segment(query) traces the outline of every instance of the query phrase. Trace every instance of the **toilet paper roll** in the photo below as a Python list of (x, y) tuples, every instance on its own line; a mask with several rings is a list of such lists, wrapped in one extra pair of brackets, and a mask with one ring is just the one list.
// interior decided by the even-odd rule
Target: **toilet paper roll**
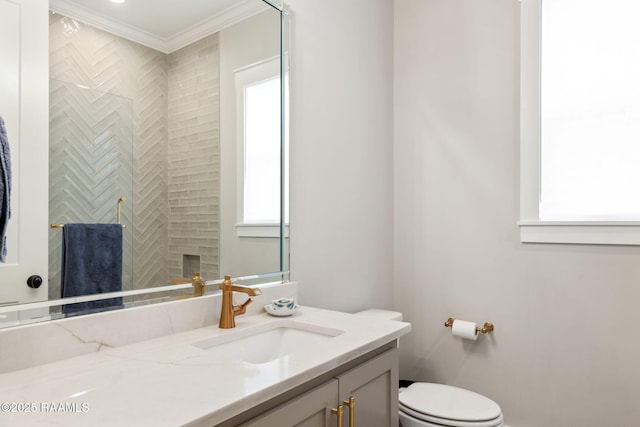
[(456, 319), (453, 323), (452, 328), (452, 334), (461, 338), (466, 339), (477, 341), (478, 335), (476, 330), (477, 324), (473, 322), (465, 321)]

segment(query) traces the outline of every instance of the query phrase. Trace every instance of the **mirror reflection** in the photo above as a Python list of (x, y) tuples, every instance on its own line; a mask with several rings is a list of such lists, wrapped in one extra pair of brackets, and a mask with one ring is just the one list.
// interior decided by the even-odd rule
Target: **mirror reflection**
[[(31, 300), (19, 297), (19, 303), (97, 293), (151, 288), (190, 281), (197, 271), (204, 280), (215, 280), (226, 274), (239, 277), (282, 270), (281, 214), (280, 59), (280, 12), (261, 0), (220, 0), (181, 2), (161, 1), (117, 3), (75, 0), (52, 0), (49, 18), (49, 170), (41, 177), (49, 181), (49, 205), (48, 278)], [(114, 298), (92, 307), (122, 307), (134, 299)], [(17, 300), (4, 289), (0, 303)]]

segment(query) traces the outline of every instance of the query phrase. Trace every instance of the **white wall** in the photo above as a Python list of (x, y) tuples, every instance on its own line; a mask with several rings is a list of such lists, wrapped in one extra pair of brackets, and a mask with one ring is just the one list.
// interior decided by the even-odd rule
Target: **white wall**
[(291, 91), (291, 189), (291, 279), (300, 282), (299, 294), (301, 303), (351, 312), (369, 306), (391, 307), (392, 281), (392, 44), (393, 5), (391, 0), (310, 1), (306, 0), (291, 0), (287, 2), (292, 14)]
[[(401, 344), (401, 377), (440, 382), (466, 387), (491, 397), (501, 405), (511, 427), (638, 426), (640, 387), (640, 345), (634, 325), (640, 293), (640, 247), (630, 247), (520, 244), (518, 228), (519, 1), (513, 0), (395, 0), (394, 123), (394, 194), (395, 216), (394, 244), (395, 305), (413, 325), (413, 331)], [(442, 324), (450, 316), (479, 322), (494, 321), (496, 332), (475, 342), (460, 342)]]

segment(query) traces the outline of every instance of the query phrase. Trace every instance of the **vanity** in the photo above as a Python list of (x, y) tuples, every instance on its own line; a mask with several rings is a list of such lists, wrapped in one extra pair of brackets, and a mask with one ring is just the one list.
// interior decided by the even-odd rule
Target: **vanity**
[[(267, 314), (258, 300), (252, 313), (237, 317), (235, 329), (220, 329), (210, 315), (207, 326), (113, 347), (104, 341), (90, 353), (0, 374), (0, 400), (3, 404), (2, 425), (19, 426), (46, 425), (82, 426), (152, 425), (157, 426), (288, 426), (306, 420), (304, 425), (334, 426), (341, 410), (344, 426), (350, 425), (350, 400), (355, 403), (355, 421), (358, 425), (379, 426), (397, 425), (397, 391), (398, 378), (397, 339), (411, 330), (409, 324), (303, 306), (291, 317), (275, 317)], [(27, 331), (40, 327), (55, 328), (57, 323), (90, 345), (88, 338), (82, 338), (91, 328), (86, 325), (97, 317), (113, 316), (137, 310), (133, 309), (118, 313), (106, 313), (50, 322), (13, 329)], [(175, 313), (193, 309), (194, 303), (217, 310), (220, 303), (219, 294), (183, 301), (155, 305), (147, 308), (157, 310), (167, 305)], [(64, 323), (80, 322), (72, 328)]]

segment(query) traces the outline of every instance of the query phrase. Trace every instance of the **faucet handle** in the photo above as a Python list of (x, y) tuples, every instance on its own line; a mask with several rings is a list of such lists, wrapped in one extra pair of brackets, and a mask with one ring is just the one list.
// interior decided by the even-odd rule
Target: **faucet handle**
[(233, 284), (231, 280), (231, 276), (225, 275), (224, 278), (224, 280), (219, 286), (220, 289), (229, 289)]

